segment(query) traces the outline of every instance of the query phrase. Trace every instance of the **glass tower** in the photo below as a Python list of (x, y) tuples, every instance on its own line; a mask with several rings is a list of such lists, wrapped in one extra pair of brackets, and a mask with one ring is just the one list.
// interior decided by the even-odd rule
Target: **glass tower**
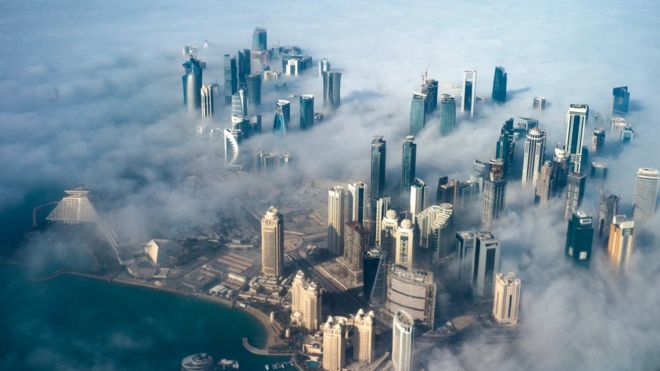
[(567, 127), (565, 145), (565, 150), (570, 157), (573, 172), (580, 173), (581, 169), (582, 153), (584, 130), (588, 119), (589, 107), (585, 104), (571, 104), (567, 113), (566, 122)]
[(503, 103), (506, 101), (507, 87), (507, 73), (505, 69), (498, 65), (495, 69), (494, 75), (492, 95), (492, 100), (496, 102)]
[(612, 114), (618, 116), (624, 116), (628, 113), (629, 107), (629, 98), (630, 96), (627, 85), (622, 87), (615, 87), (612, 92), (613, 96)]
[(290, 101), (286, 100), (279, 99), (276, 104), (276, 111), (274, 119), (273, 127), (273, 131), (282, 135), (286, 134), (288, 128), (288, 124), (290, 120)]
[(455, 96), (448, 94), (442, 94), (440, 101), (440, 134), (443, 136), (450, 134), (455, 128), (456, 124), (456, 111)]
[(184, 62), (182, 65), (185, 71), (182, 77), (183, 97), (183, 102), (189, 111), (195, 111), (201, 108), (202, 70), (205, 64), (191, 55), (188, 61)]
[(541, 168), (544, 162), (546, 136), (544, 131), (542, 131), (537, 128), (532, 128), (528, 133), (525, 143), (522, 174), (522, 184), (535, 186), (539, 177)]
[(408, 192), (415, 178), (416, 162), (416, 145), (414, 142), (415, 136), (407, 136), (403, 142), (402, 161), (402, 165), (401, 188), (402, 194)]
[(410, 115), (410, 134), (415, 135), (417, 134), (424, 128), (425, 124), (426, 98), (428, 97), (424, 94), (418, 93), (413, 93), (411, 104)]
[(426, 95), (425, 106), (425, 113), (431, 113), (435, 111), (437, 106), (438, 94), (438, 81), (433, 79), (425, 79), (422, 84), (421, 89), (421, 93)]
[(384, 193), (385, 185), (386, 153), (386, 142), (382, 136), (375, 136), (372, 141), (371, 150), (371, 176), (370, 199), (370, 204), (372, 219), (375, 217), (376, 203), (379, 198), (383, 197)]
[(323, 103), (324, 107), (328, 107), (332, 109), (337, 109), (340, 105), (340, 94), (341, 76), (341, 72), (333, 71), (328, 71), (323, 74)]
[(225, 104), (230, 105), (232, 101), (232, 95), (238, 91), (237, 70), (236, 58), (231, 57), (229, 54), (224, 54), (224, 88)]
[(299, 99), (300, 115), (300, 129), (304, 130), (308, 129), (312, 127), (314, 122), (314, 95), (301, 95)]
[(592, 218), (583, 211), (577, 211), (572, 214), (568, 224), (567, 234), (565, 248), (565, 256), (573, 260), (577, 265), (588, 266), (591, 258), (593, 233), (594, 232)]
[(475, 114), (476, 98), (476, 85), (477, 71), (465, 71), (463, 87), (462, 91), (461, 110), (462, 113), (470, 118), (473, 118)]
[(504, 172), (502, 160), (490, 160), (490, 171), (487, 179), (484, 180), (483, 195), (482, 228), (486, 230), (491, 230), (493, 221), (499, 218), (503, 212), (505, 204), (506, 187), (507, 182), (504, 178)]
[(257, 27), (253, 32), (252, 46), (252, 50), (257, 51), (267, 51), (267, 31), (265, 28), (261, 28)]
[(250, 74), (247, 78), (246, 91), (247, 89), (247, 97), (248, 111), (250, 114), (254, 114), (258, 112), (261, 104), (261, 84), (262, 86), (261, 74)]

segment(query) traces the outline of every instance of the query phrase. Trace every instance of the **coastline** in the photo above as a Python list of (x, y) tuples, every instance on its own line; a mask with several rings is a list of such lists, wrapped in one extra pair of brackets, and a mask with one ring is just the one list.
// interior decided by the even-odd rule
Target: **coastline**
[[(266, 350), (275, 345), (279, 344), (278, 337), (280, 330), (277, 328), (275, 323), (271, 323), (269, 316), (253, 307), (247, 306), (245, 307), (235, 306), (232, 301), (222, 298), (200, 293), (188, 293), (182, 292), (166, 287), (161, 287), (145, 282), (130, 279), (120, 278), (116, 276), (104, 276), (88, 273), (64, 270), (59, 270), (43, 278), (32, 279), (31, 281), (35, 283), (40, 283), (50, 281), (64, 275), (68, 275), (97, 280), (129, 286), (138, 287), (160, 291), (183, 297), (191, 297), (196, 299), (208, 301), (225, 307), (229, 309), (242, 311), (258, 321), (267, 334), (265, 348)], [(18, 262), (3, 261), (2, 263), (8, 263), (21, 266)], [(276, 356), (279, 354), (272, 354)]]

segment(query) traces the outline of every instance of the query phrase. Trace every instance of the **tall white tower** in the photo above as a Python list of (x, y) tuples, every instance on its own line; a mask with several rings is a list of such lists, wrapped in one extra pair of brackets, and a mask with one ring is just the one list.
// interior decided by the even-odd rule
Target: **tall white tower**
[(204, 84), (201, 88), (200, 95), (201, 93), (201, 106), (202, 118), (212, 118), (214, 113), (214, 91), (217, 87), (217, 84)]
[(392, 361), (395, 371), (413, 371), (414, 326), (414, 321), (411, 315), (401, 309), (393, 317), (392, 355)]
[(525, 143), (522, 174), (522, 186), (529, 185), (536, 186), (539, 176), (541, 168), (544, 162), (544, 157), (546, 137), (545, 133), (537, 128), (532, 128), (528, 133)]
[(660, 173), (657, 169), (647, 168), (639, 168), (637, 172), (635, 186), (633, 205), (633, 215), (636, 220), (650, 219), (655, 214), (658, 191), (658, 185), (660, 182)]
[(506, 326), (515, 326), (518, 322), (518, 318), (521, 289), (521, 280), (516, 277), (515, 273), (511, 272), (506, 274), (500, 273), (496, 273), (494, 292), (492, 314), (498, 324)]
[(416, 222), (416, 215), (421, 212), (424, 208), (426, 188), (425, 182), (419, 178), (415, 178), (410, 188), (410, 208), (411, 220), (414, 225)]
[(404, 219), (401, 223), (396, 232), (395, 239), (396, 243), (394, 263), (402, 265), (409, 267), (412, 267), (415, 241), (415, 236), (413, 224), (409, 219)]
[(477, 71), (465, 71), (462, 91), (461, 108), (461, 112), (471, 118), (475, 117), (476, 101), (476, 89)]
[(334, 186), (328, 190), (328, 206), (327, 247), (329, 251), (337, 255), (343, 255), (344, 228), (345, 222), (344, 218), (345, 212), (345, 189), (341, 186)]
[(331, 315), (322, 327), (323, 339), (323, 370), (330, 371), (342, 371), (344, 368), (346, 360), (345, 351), (346, 340), (344, 334), (344, 326), (345, 324), (342, 319), (335, 320)]

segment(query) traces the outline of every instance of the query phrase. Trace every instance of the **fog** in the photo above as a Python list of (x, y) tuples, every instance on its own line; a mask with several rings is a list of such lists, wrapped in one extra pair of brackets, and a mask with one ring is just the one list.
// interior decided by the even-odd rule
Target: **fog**
[[(285, 138), (270, 134), (275, 100), (293, 94), (315, 94), (316, 111), (322, 111), (322, 83), (314, 69), (296, 80), (287, 80), (288, 90), (279, 93), (268, 81), (263, 84), (263, 135), (249, 139), (250, 145), (294, 154), (297, 178), (369, 181), (369, 152), (372, 135), (383, 135), (387, 141), (388, 188), (399, 183), (402, 141), (408, 130), (411, 94), (419, 89), (421, 72), (439, 81), (439, 93), (458, 93), (464, 69), (478, 70), (477, 95), (488, 99), (479, 103), (477, 120), (459, 120), (456, 132), (440, 138), (438, 115), (432, 116), (417, 141), (417, 174), (428, 183), (433, 196), (439, 175), (467, 179), (472, 161), (492, 159), (501, 124), (509, 117), (532, 116), (548, 134), (547, 157), (556, 142), (564, 142), (566, 111), (570, 103), (586, 103), (602, 119), (589, 121), (584, 144), (590, 143), (593, 127), (609, 128), (612, 87), (627, 85), (631, 93), (630, 121), (637, 135), (634, 142), (624, 147), (608, 136), (606, 153), (596, 159), (609, 163), (609, 177), (601, 190), (588, 178), (584, 209), (594, 216), (600, 191), (622, 195), (622, 212), (629, 215), (636, 168), (660, 168), (659, 132), (654, 126), (660, 116), (660, 91), (652, 79), (660, 74), (659, 25), (660, 4), (650, 1), (586, 1), (579, 4), (563, 0), (538, 4), (522, 1), (481, 2), (372, 2), (339, 4), (332, 2), (158, 2), (154, 1), (99, 3), (65, 1), (55, 3), (13, 2), (0, 5), (0, 124), (0, 211), (38, 206), (26, 203), (29, 195), (41, 189), (64, 189), (83, 184), (93, 191), (97, 207), (122, 235), (137, 240), (152, 236), (167, 236), (180, 225), (208, 226), (225, 211), (237, 192), (261, 183), (267, 187), (271, 179), (252, 175), (228, 177), (223, 169), (223, 143), (194, 135), (199, 118), (186, 113), (181, 101), (182, 46), (210, 44), (198, 52), (207, 65), (203, 81), (223, 83), (222, 56), (250, 46), (253, 27), (267, 27), (269, 44), (298, 45), (316, 60), (327, 58), (342, 74), (342, 106), (332, 116), (305, 133), (297, 130), (298, 101), (292, 102), (291, 130)], [(522, 319), (517, 340), (492, 342), (486, 334), (451, 350), (439, 345), (419, 358), (431, 370), (544, 369), (642, 370), (660, 368), (660, 323), (657, 313), (660, 295), (654, 283), (660, 270), (657, 233), (660, 221), (657, 215), (638, 235), (632, 273), (623, 282), (614, 278), (596, 245), (590, 271), (578, 269), (562, 258), (566, 226), (561, 198), (543, 208), (531, 207), (531, 194), (512, 180), (507, 195), (507, 212), (494, 231), (503, 245), (502, 271), (515, 271), (523, 281)], [(508, 102), (502, 106), (489, 103), (494, 66), (503, 65), (508, 73)], [(550, 104), (544, 112), (532, 111), (532, 97), (545, 96)], [(225, 108), (216, 113), (216, 124), (227, 128), (230, 118)], [(517, 142), (516, 153), (522, 152), (523, 141)], [(287, 179), (278, 179), (272, 186), (281, 186)]]

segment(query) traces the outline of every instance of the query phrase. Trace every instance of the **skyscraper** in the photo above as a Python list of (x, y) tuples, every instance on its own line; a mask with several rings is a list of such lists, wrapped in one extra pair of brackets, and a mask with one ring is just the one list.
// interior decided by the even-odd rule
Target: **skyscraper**
[(456, 111), (455, 96), (448, 94), (442, 94), (440, 100), (440, 134), (443, 136), (449, 135), (455, 129), (456, 125)]
[(425, 125), (426, 101), (427, 96), (425, 94), (417, 93), (413, 93), (411, 104), (410, 113), (410, 134), (415, 135), (419, 133), (423, 129)]
[(224, 88), (225, 104), (230, 105), (232, 102), (232, 95), (238, 91), (237, 68), (236, 59), (232, 57), (228, 54), (224, 54)]
[(321, 324), (322, 314), (322, 297), (320, 288), (315, 282), (305, 279), (304, 272), (299, 270), (294, 278), (292, 282), (291, 295), (292, 299), (291, 306), (291, 319), (294, 324), (305, 327), (309, 330), (314, 331), (318, 329)]
[(382, 136), (375, 136), (372, 141), (371, 150), (371, 172), (370, 205), (372, 220), (375, 215), (374, 211), (376, 206), (376, 201), (380, 198), (384, 196), (385, 184), (386, 154), (386, 142)]
[(251, 72), (251, 54), (249, 49), (245, 49), (237, 51), (237, 73), (238, 89), (246, 89), (247, 77)]
[(201, 104), (202, 118), (212, 118), (214, 113), (214, 92), (216, 84), (210, 85), (212, 84), (204, 84), (201, 88), (200, 94), (201, 98)]
[[(384, 197), (377, 200), (375, 214), (372, 209), (372, 214), (375, 215), (375, 220), (373, 225), (375, 225), (375, 241), (377, 246), (381, 247), (380, 231), (382, 230), (382, 223), (383, 219), (386, 215), (386, 214), (389, 209), (390, 201), (391, 201), (390, 197)], [(396, 212), (395, 215), (396, 218)]]
[(344, 330), (345, 322), (343, 317), (336, 321), (331, 315), (322, 327), (323, 339), (323, 370), (330, 371), (341, 371), (345, 368), (346, 359), (345, 350), (346, 346), (346, 342)]
[(599, 162), (592, 162), (591, 164), (590, 177), (594, 179), (606, 179), (607, 177), (608, 171), (608, 167), (607, 163)]
[(533, 109), (539, 111), (545, 110), (546, 103), (546, 99), (543, 97), (538, 96), (533, 98)]
[(506, 188), (507, 182), (503, 177), (503, 164), (501, 160), (490, 160), (490, 171), (488, 177), (484, 182), (484, 186), (483, 193), (482, 228), (487, 230), (491, 230), (493, 221), (499, 218), (503, 211), (505, 204)]
[(476, 87), (477, 71), (465, 71), (464, 78), (462, 93), (461, 111), (463, 115), (466, 115), (470, 118), (474, 118), (476, 110)]
[(389, 261), (394, 261), (394, 258), (396, 246), (396, 233), (399, 225), (398, 218), (396, 211), (392, 209), (388, 209), (386, 213), (381, 222), (381, 228), (376, 232), (380, 234), (380, 246), (382, 250), (386, 255), (386, 259)]
[(588, 266), (591, 258), (593, 233), (593, 224), (591, 216), (580, 210), (578, 210), (571, 215), (571, 218), (568, 223), (567, 235), (565, 247), (565, 256), (569, 257), (577, 264), (584, 266)]
[(290, 102), (287, 100), (279, 99), (276, 104), (276, 111), (274, 119), (273, 127), (273, 131), (282, 135), (286, 134), (288, 130), (288, 125), (290, 121)]
[(426, 95), (425, 104), (426, 109), (426, 113), (430, 113), (434, 112), (437, 106), (438, 94), (438, 81), (433, 79), (426, 79), (426, 75), (424, 75), (422, 80), (421, 93)]
[(584, 194), (586, 183), (586, 176), (575, 173), (571, 173), (568, 177), (567, 189), (565, 203), (565, 212), (564, 216), (567, 220), (581, 205)]
[(308, 129), (312, 127), (314, 123), (314, 95), (301, 95), (299, 99), (300, 111), (300, 129), (304, 130)]
[(528, 133), (527, 138), (525, 143), (523, 163), (522, 182), (523, 185), (531, 184), (532, 186), (536, 186), (540, 173), (541, 168), (544, 162), (546, 136), (544, 131), (542, 131), (537, 128), (532, 128)]
[(507, 73), (504, 67), (499, 66), (495, 67), (492, 95), (492, 100), (496, 102), (503, 103), (506, 101), (507, 89)]
[(425, 209), (416, 215), (419, 233), (419, 244), (420, 248), (430, 250), (436, 260), (445, 260), (453, 250), (455, 245), (455, 234), (453, 228), (453, 215), (454, 209), (452, 205), (447, 203), (443, 203), (439, 205), (433, 205)]
[(658, 186), (660, 182), (660, 173), (657, 169), (647, 168), (639, 168), (636, 175), (635, 189), (633, 203), (633, 215), (635, 220), (650, 219), (655, 213), (658, 194)]
[(408, 135), (403, 142), (402, 157), (402, 166), (401, 185), (402, 195), (404, 195), (409, 191), (412, 184), (415, 178), (416, 168), (416, 144), (414, 143), (415, 137), (411, 135)]
[(247, 114), (247, 102), (244, 90), (239, 88), (238, 92), (232, 95), (231, 118), (232, 124), (240, 123), (246, 118)]
[(513, 326), (517, 325), (521, 291), (521, 280), (512, 272), (506, 274), (500, 273), (496, 273), (495, 283), (492, 314), (497, 323), (504, 326)]
[(630, 95), (627, 86), (621, 87), (615, 87), (612, 92), (613, 96), (612, 110), (612, 114), (618, 116), (624, 116), (628, 113), (629, 107), (629, 101)]
[(471, 170), (469, 180), (475, 182), (479, 184), (479, 190), (483, 190), (484, 183), (485, 179), (487, 179), (490, 172), (490, 163), (486, 163), (482, 161), (478, 160), (474, 160)]
[(473, 272), (474, 249), (476, 244), (476, 239), (477, 233), (472, 231), (457, 231), (455, 236), (456, 240), (456, 263), (457, 281), (462, 285), (471, 285)]
[(410, 188), (410, 205), (409, 210), (412, 223), (415, 224), (416, 222), (416, 215), (424, 209), (426, 189), (426, 185), (424, 181), (419, 178), (415, 178)]
[(250, 114), (254, 114), (258, 113), (261, 105), (261, 89), (262, 81), (261, 74), (251, 74), (247, 76), (246, 85), (247, 94), (248, 111)]
[(492, 295), (495, 276), (500, 270), (500, 254), (501, 250), (499, 242), (491, 232), (478, 232), (475, 237), (474, 242), (474, 248), (472, 248), (472, 286), (474, 294), (479, 297), (489, 297)]
[(584, 131), (588, 119), (589, 107), (585, 104), (571, 104), (567, 113), (566, 120), (567, 129), (566, 133), (565, 148), (566, 152), (569, 154), (573, 172), (577, 173), (581, 173), (582, 149), (583, 145)]
[(262, 274), (273, 277), (280, 278), (283, 272), (284, 256), (283, 258), (284, 244), (284, 218), (275, 207), (271, 206), (265, 214), (261, 221), (261, 243), (262, 265)]
[(182, 77), (183, 97), (183, 102), (184, 104), (190, 112), (200, 109), (201, 105), (202, 72), (204, 67), (204, 63), (197, 59), (192, 55), (190, 55), (189, 60), (183, 63), (184, 73)]
[(612, 194), (608, 195), (602, 195), (600, 199), (598, 222), (598, 237), (602, 244), (606, 246), (607, 245), (610, 233), (610, 228), (614, 217), (618, 211), (619, 196)]
[(348, 184), (348, 191), (350, 195), (350, 205), (347, 205), (350, 211), (349, 218), (351, 222), (356, 222), (360, 225), (364, 226), (364, 223), (366, 215), (366, 191), (367, 187), (364, 182), (356, 182)]
[(548, 202), (554, 195), (555, 183), (555, 179), (554, 162), (550, 161), (545, 161), (540, 170), (538, 180), (535, 187), (535, 191), (534, 202), (538, 204), (544, 204)]
[(395, 371), (413, 371), (414, 333), (414, 319), (403, 309), (396, 312), (393, 318), (392, 352), (392, 361)]
[(238, 133), (234, 133), (229, 129), (224, 129), (223, 133), (225, 156), (225, 163), (228, 165), (233, 165), (238, 158), (239, 154), (239, 142)]
[(612, 221), (608, 245), (608, 255), (611, 264), (618, 274), (625, 273), (633, 252), (634, 242), (634, 234), (635, 224), (634, 220), (627, 220), (626, 215), (615, 215)]
[(460, 199), (461, 183), (456, 179), (452, 179), (450, 180), (446, 177), (441, 177), (438, 183), (438, 187), (436, 195), (436, 203), (439, 204), (444, 203), (448, 203), (452, 205), (455, 211), (459, 207)]
[(345, 191), (343, 187), (339, 186), (333, 186), (328, 191), (328, 222), (327, 231), (328, 235), (327, 242), (327, 247), (329, 251), (336, 255), (343, 255), (344, 235), (344, 229), (345, 221), (344, 217), (345, 213)]
[(319, 72), (319, 77), (323, 78), (324, 77), (324, 73), (328, 72), (331, 70), (331, 66), (329, 61), (325, 58), (318, 62)]
[(353, 338), (354, 352), (354, 357), (357, 361), (369, 364), (374, 361), (374, 347), (375, 343), (374, 324), (374, 312), (370, 310), (367, 314), (360, 308), (357, 313), (353, 318), (354, 333)]
[(514, 119), (510, 118), (504, 122), (501, 128), (501, 132), (496, 147), (495, 158), (503, 161), (503, 170), (505, 176), (510, 175), (512, 170), (515, 150), (515, 140)]
[(252, 47), (252, 51), (267, 51), (267, 29), (258, 27), (253, 30)]
[(416, 240), (414, 227), (412, 223), (409, 219), (404, 219), (396, 230), (395, 237), (395, 250), (394, 263), (409, 267), (413, 266), (415, 242)]
[(323, 74), (323, 106), (332, 109), (337, 109), (340, 105), (340, 96), (341, 76), (341, 72), (333, 71), (329, 71)]
[(605, 142), (606, 136), (606, 134), (605, 129), (601, 128), (595, 128), (593, 134), (592, 139), (591, 150), (595, 153), (601, 152), (603, 150)]
[(436, 298), (437, 288), (433, 278), (433, 273), (429, 271), (413, 269), (402, 265), (391, 264), (387, 280), (387, 299), (386, 308), (387, 312), (393, 315), (398, 311), (403, 309), (407, 311), (413, 319), (432, 329), (434, 328)]
[(344, 246), (343, 255), (341, 261), (345, 266), (347, 268), (350, 282), (353, 287), (361, 286), (363, 284), (364, 254), (366, 253), (369, 241), (369, 231), (357, 222), (346, 222), (344, 229)]

